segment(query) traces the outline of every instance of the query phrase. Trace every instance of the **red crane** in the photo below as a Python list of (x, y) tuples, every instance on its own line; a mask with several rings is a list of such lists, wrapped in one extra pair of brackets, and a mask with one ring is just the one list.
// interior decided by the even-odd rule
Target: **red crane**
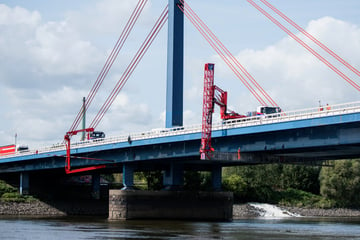
[(202, 134), (200, 152), (200, 158), (203, 160), (212, 158), (212, 154), (214, 150), (211, 145), (212, 118), (212, 114), (214, 111), (214, 105), (216, 104), (220, 106), (220, 115), (222, 120), (243, 118), (247, 116), (236, 113), (237, 112), (232, 111), (228, 112), (227, 105), (227, 92), (223, 90), (214, 84), (214, 64), (210, 63), (206, 63), (204, 71), (204, 80), (203, 103), (202, 126)]
[[(70, 142), (71, 136), (76, 135), (80, 132), (84, 132), (88, 133), (88, 140), (89, 138), (89, 134), (94, 131), (94, 128), (88, 128), (86, 129), (76, 130), (67, 132), (64, 138), (66, 146), (66, 161), (65, 170), (66, 174), (76, 173), (81, 172), (89, 171), (99, 169), (105, 168), (107, 166), (105, 165), (99, 165), (86, 167), (82, 168), (74, 169), (72, 171), (71, 167), (71, 163), (70, 148), (71, 144)], [(76, 157), (78, 158), (94, 160), (98, 160), (96, 161), (102, 160), (100, 159), (88, 158), (82, 157)]]

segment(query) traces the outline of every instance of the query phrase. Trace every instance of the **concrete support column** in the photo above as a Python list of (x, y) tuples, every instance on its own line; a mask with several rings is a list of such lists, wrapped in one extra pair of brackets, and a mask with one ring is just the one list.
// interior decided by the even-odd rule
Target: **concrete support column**
[(220, 166), (214, 165), (212, 168), (212, 182), (213, 190), (216, 191), (221, 191), (222, 181), (222, 167)]
[(95, 173), (93, 174), (92, 175), (92, 197), (95, 199), (100, 199), (100, 175), (99, 173)]
[(184, 172), (183, 165), (181, 164), (176, 164), (172, 163), (169, 167), (170, 168), (166, 169), (163, 175), (163, 184), (165, 189), (168, 190), (177, 190), (182, 188), (184, 184)]
[(134, 183), (134, 170), (132, 165), (128, 164), (124, 164), (123, 167), (123, 182), (124, 188), (123, 186), (122, 190), (126, 190), (133, 189)]
[(23, 195), (28, 195), (29, 193), (29, 173), (25, 172), (21, 172), (23, 173), (20, 173), (20, 194)]

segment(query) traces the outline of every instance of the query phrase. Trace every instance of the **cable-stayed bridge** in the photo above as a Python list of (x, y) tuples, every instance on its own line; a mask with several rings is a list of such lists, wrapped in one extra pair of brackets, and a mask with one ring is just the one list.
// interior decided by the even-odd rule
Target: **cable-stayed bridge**
[[(129, 34), (147, 1), (140, 0), (136, 7), (84, 103), (66, 135), (63, 143), (36, 149), (29, 149), (0, 157), (0, 175), (20, 174), (20, 190), (28, 192), (30, 177), (45, 173), (56, 176), (68, 174), (93, 174), (93, 187), (97, 192), (100, 184), (99, 173), (122, 173), (124, 189), (132, 189), (134, 185), (134, 171), (163, 170), (163, 184), (166, 189), (177, 189), (183, 185), (185, 170), (201, 171), (211, 171), (214, 190), (220, 190), (222, 167), (255, 164), (285, 163), (292, 164), (320, 164), (327, 160), (360, 157), (360, 102), (348, 103), (295, 111), (257, 114), (246, 116), (227, 111), (226, 93), (221, 91), (225, 100), (216, 95), (213, 83), (209, 85), (208, 92), (204, 91), (204, 108), (202, 126), (183, 126), (183, 21), (184, 15), (190, 21), (262, 106), (280, 107), (220, 41), (184, 0), (170, 0), (144, 42), (139, 49), (90, 125), (79, 130), (79, 125)], [(97, 127), (108, 110), (163, 26), (168, 20), (168, 48), (166, 118), (166, 128), (160, 128), (145, 132), (127, 134), (123, 136), (118, 136), (70, 142), (71, 137), (82, 131), (91, 132)], [(246, 0), (354, 88), (360, 92), (360, 86), (261, 8), (253, 0)], [(260, 1), (292, 25), (347, 68), (360, 76), (360, 72), (321, 43), (264, 0)], [(221, 106), (223, 120), (213, 124), (209, 121), (214, 109), (214, 101)], [(201, 157), (202, 143), (212, 138), (212, 143), (206, 151), (210, 155), (206, 158)], [(211, 127), (207, 128), (208, 139), (204, 138), (204, 121)], [(205, 93), (210, 93), (205, 101)], [(206, 72), (204, 78), (208, 78)]]

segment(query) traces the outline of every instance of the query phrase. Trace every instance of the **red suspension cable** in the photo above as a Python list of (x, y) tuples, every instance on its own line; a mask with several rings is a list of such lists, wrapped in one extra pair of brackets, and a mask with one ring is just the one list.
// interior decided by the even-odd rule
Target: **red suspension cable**
[(193, 15), (208, 33), (216, 42), (230, 58), (241, 71), (260, 92), (269, 102), (270, 104), (274, 106), (278, 106), (276, 103), (258, 83), (252, 76), (240, 63), (232, 54), (212, 32), (207, 26), (198, 16), (191, 8), (188, 4), (183, 1), (185, 0), (179, 0), (185, 4), (185, 5)]
[(288, 29), (279, 22), (263, 9), (259, 6), (252, 0), (246, 0), (270, 20), (274, 23), (300, 44), (326, 65), (341, 77), (351, 85), (359, 91), (360, 91), (360, 86), (353, 81), (338, 69), (329, 62), (313, 49), (308, 45), (300, 39)]
[(265, 0), (259, 0), (262, 2), (280, 16), (286, 21), (293, 26), (311, 40), (328, 53), (340, 62), (350, 70), (352, 71), (359, 76), (360, 76), (360, 72), (346, 61), (322, 43), (309, 33), (289, 18), (283, 13), (274, 6)]
[(179, 6), (179, 7), (183, 12), (186, 16), (198, 30), (202, 35), (225, 62), (235, 74), (242, 82), (254, 96), (260, 103), (260, 104), (264, 105), (265, 103), (263, 100), (247, 81), (242, 76), (235, 67), (214, 42), (213, 41), (205, 32), (196, 21), (188, 12), (184, 10), (183, 6)]
[(255, 87), (268, 101), (271, 105), (278, 106), (275, 102), (266, 92), (256, 81), (251, 75), (239, 62), (214, 34), (211, 31), (207, 26), (198, 16), (191, 8), (189, 5), (182, 0), (180, 0), (186, 8), (184, 12), (184, 6), (179, 6), (179, 7), (198, 30), (219, 55), (242, 82), (254, 96), (258, 100), (261, 105), (267, 105), (265, 101), (258, 93), (246, 80), (239, 72), (238, 69), (246, 76)]
[[(108, 73), (115, 60), (124, 44), (140, 15), (144, 7), (148, 0), (139, 0), (123, 30), (115, 45), (105, 63), (101, 71), (98, 76), (96, 81), (89, 93), (86, 99), (85, 107), (85, 111), (88, 109), (100, 87)], [(81, 120), (81, 116), (83, 115), (84, 108), (83, 110), (83, 106), (78, 113), (69, 131), (74, 131), (78, 126)]]
[(126, 69), (110, 94), (93, 120), (90, 125), (91, 127), (96, 128), (116, 98), (118, 94), (123, 87), (126, 83), (128, 79), (131, 75), (144, 55), (147, 51), (167, 20), (168, 6), (166, 6), (158, 20), (156, 22), (154, 26), (145, 40)]

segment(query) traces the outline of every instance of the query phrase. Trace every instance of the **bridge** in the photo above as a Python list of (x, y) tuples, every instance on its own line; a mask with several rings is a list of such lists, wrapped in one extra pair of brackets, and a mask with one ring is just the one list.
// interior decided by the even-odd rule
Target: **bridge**
[[(224, 157), (217, 160), (200, 160), (199, 150), (201, 135), (201, 125), (159, 129), (122, 136), (109, 137), (101, 139), (73, 142), (71, 145), (72, 167), (77, 168), (92, 165), (106, 165), (105, 172), (145, 171), (157, 169), (165, 170), (174, 165), (181, 166), (186, 169), (210, 170), (217, 166), (234, 166), (248, 164), (272, 163), (277, 162), (301, 164), (314, 163), (325, 160), (360, 157), (360, 140), (358, 136), (360, 129), (360, 102), (334, 105), (328, 110), (317, 108), (294, 111), (258, 116), (223, 121), (213, 124), (213, 133), (214, 149), (224, 153), (233, 152), (237, 153), (239, 149), (241, 157), (233, 159)], [(0, 172), (5, 173), (34, 171), (64, 171), (66, 151), (65, 144), (59, 144), (0, 157)], [(133, 184), (132, 177), (127, 174), (128, 178), (124, 178), (124, 184), (130, 188)], [(85, 159), (76, 157), (90, 158)]]
[[(23, 194), (29, 191), (29, 180), (32, 175), (44, 173), (58, 175), (65, 175), (65, 168), (72, 169), (75, 174), (83, 174), (84, 170), (92, 170), (94, 191), (99, 191), (99, 173), (122, 173), (124, 190), (134, 188), (134, 172), (141, 171), (162, 170), (164, 174), (164, 188), (169, 189), (180, 189), (183, 184), (183, 175), (185, 170), (206, 171), (212, 171), (212, 181), (214, 190), (221, 190), (221, 175), (222, 167), (255, 164), (284, 163), (295, 164), (318, 164), (326, 160), (360, 157), (360, 102), (333, 105), (326, 108), (316, 108), (245, 117), (223, 120), (212, 125), (212, 145), (215, 150), (213, 159), (201, 160), (199, 150), (202, 137), (202, 125), (183, 126), (182, 119), (183, 84), (182, 75), (183, 24), (183, 13), (193, 22), (195, 17), (184, 10), (185, 3), (181, 0), (169, 0), (168, 13), (169, 22), (168, 77), (166, 123), (166, 128), (156, 129), (149, 131), (97, 139), (72, 142), (68, 153), (65, 143), (20, 152), (10, 155), (0, 156), (0, 175), (20, 174), (20, 190)], [(87, 106), (79, 112), (70, 131), (75, 130)], [(253, 82), (271, 105), (277, 106), (275, 102), (268, 96), (258, 84)], [(222, 52), (218, 52), (226, 62), (230, 59), (238, 64), (224, 48), (226, 55)], [(93, 127), (97, 126), (107, 109), (105, 108), (93, 122)], [(253, 91), (254, 96), (262, 103), (267, 104), (260, 96), (258, 92)], [(68, 155), (70, 162), (64, 162)], [(107, 108), (112, 102), (104, 104)], [(117, 98), (115, 94), (111, 99)], [(160, 19), (165, 19), (164, 14)]]

